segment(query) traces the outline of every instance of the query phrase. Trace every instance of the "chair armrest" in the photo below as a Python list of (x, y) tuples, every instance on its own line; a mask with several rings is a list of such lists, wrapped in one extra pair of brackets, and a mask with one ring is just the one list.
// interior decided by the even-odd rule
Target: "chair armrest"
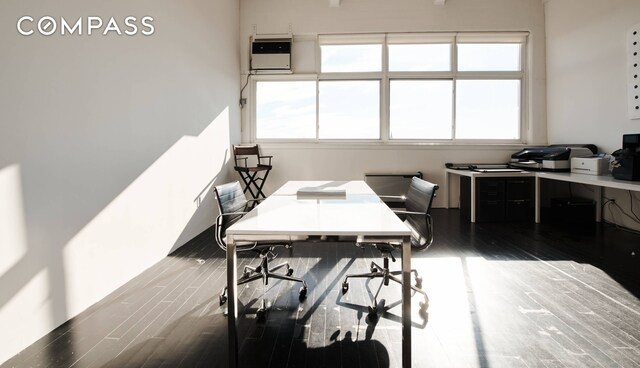
[(415, 215), (426, 215), (429, 213), (423, 212), (418, 212), (402, 210), (391, 210), (395, 213), (398, 214), (398, 213), (402, 214)]
[(264, 200), (266, 198), (259, 198), (257, 199), (248, 199), (246, 208), (250, 210), (251, 210), (260, 204), (260, 202)]
[(264, 159), (268, 159), (268, 165), (271, 165), (271, 161), (273, 156), (258, 156), (259, 161), (261, 162), (263, 158)]
[(237, 162), (240, 160), (244, 160), (244, 162), (243, 166), (246, 167), (247, 167), (247, 159), (249, 158), (245, 157), (236, 157), (235, 160), (236, 166), (240, 166), (241, 165)]
[(406, 201), (406, 196), (395, 196), (383, 195), (379, 195), (377, 196), (381, 199), (391, 199), (403, 201)]
[(234, 213), (229, 213), (219, 214), (218, 217), (228, 216), (237, 215), (245, 215), (249, 212), (232, 212)]

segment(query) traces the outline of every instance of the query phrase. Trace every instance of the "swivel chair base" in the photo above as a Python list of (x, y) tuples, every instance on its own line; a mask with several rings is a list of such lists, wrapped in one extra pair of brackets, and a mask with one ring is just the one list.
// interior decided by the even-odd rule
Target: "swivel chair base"
[[(345, 294), (349, 288), (348, 278), (383, 278), (373, 298), (373, 305), (369, 306), (368, 305), (369, 317), (373, 319), (377, 319), (378, 307), (378, 296), (383, 285), (388, 287), (389, 281), (393, 281), (401, 285), (402, 285), (402, 280), (395, 276), (401, 275), (403, 271), (389, 271), (389, 257), (393, 258), (390, 252), (382, 251), (384, 256), (384, 268), (372, 261), (370, 265), (370, 273), (355, 274), (347, 275), (342, 284), (342, 293)], [(419, 293), (424, 297), (424, 301), (420, 303), (420, 315), (424, 317), (426, 316), (426, 310), (428, 309), (429, 299), (426, 293), (422, 289), (422, 279), (418, 274), (417, 269), (413, 269), (409, 272), (413, 273), (416, 281), (415, 285), (410, 286), (414, 293)]]
[[(255, 280), (262, 279), (264, 287), (263, 296), (260, 306), (256, 313), (257, 320), (262, 321), (266, 318), (267, 303), (264, 294), (270, 278), (298, 282), (302, 283), (302, 286), (299, 290), (299, 297), (302, 302), (306, 297), (308, 288), (307, 284), (303, 279), (292, 277), (294, 271), (287, 262), (282, 263), (270, 269), (269, 266), (269, 261), (273, 260), (275, 256), (271, 249), (260, 251), (261, 262), (260, 266), (256, 267), (245, 266), (242, 277), (237, 281), (237, 285), (239, 286)], [(227, 292), (228, 286), (224, 286), (219, 296), (219, 300), (220, 306), (224, 305), (227, 300)], [(286, 272), (284, 275), (273, 272), (286, 267)]]

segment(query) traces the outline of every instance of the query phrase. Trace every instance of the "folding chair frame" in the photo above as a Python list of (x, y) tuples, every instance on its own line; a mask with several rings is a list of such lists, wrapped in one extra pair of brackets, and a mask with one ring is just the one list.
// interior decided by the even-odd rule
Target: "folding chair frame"
[[(260, 155), (258, 145), (249, 145), (233, 146), (235, 164), (234, 169), (239, 173), (244, 185), (244, 193), (249, 192), (253, 199), (266, 198), (263, 188), (269, 173), (272, 168), (271, 161), (273, 156), (266, 156)], [(248, 160), (250, 156), (256, 156), (257, 160), (257, 166), (248, 166)]]

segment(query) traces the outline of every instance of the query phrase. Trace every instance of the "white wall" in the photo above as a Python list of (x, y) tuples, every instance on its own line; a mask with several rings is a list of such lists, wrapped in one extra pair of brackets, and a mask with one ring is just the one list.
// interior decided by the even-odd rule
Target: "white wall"
[[(610, 153), (621, 147), (623, 133), (640, 133), (640, 120), (629, 120), (627, 113), (627, 32), (631, 27), (640, 23), (640, 3), (636, 0), (548, 0), (545, 4), (547, 47), (547, 107), (548, 135), (550, 143), (592, 143), (597, 145), (601, 152)], [(629, 213), (631, 202), (627, 191), (605, 190), (605, 197), (612, 197)], [(640, 225), (632, 222), (618, 211), (613, 214), (607, 209), (604, 213), (607, 219), (640, 230)], [(640, 212), (640, 198), (636, 193), (635, 212)]]
[[(239, 1), (126, 1), (68, 0), (64, 2), (4, 0), (0, 6), (0, 213), (0, 363), (99, 300), (213, 224), (216, 209), (210, 190), (212, 184), (227, 181), (231, 174), (228, 163), (230, 145), (240, 141), (239, 110), (237, 106), (239, 91)], [(87, 16), (116, 17), (120, 22), (129, 15), (154, 17), (155, 33), (150, 36), (83, 35), (21, 36), (16, 29), (16, 22), (22, 15), (65, 17), (68, 21)]]
[[(529, 126), (524, 135), (529, 144), (546, 144), (545, 46), (543, 5), (540, 0), (450, 0), (443, 6), (436, 6), (432, 0), (343, 0), (340, 7), (329, 7), (329, 0), (242, 0), (240, 9), (241, 19), (240, 40), (242, 73), (248, 72), (249, 40), (254, 31), (258, 34), (286, 33), (291, 29), (295, 39), (293, 52), (295, 73), (313, 72), (314, 48), (308, 41), (318, 34), (337, 33), (408, 32), (441, 31), (530, 31), (529, 61), (533, 67), (530, 76)], [(270, 190), (290, 179), (361, 179), (365, 172), (393, 172), (423, 170), (427, 179), (444, 184), (444, 162), (506, 162), (511, 154), (521, 149), (517, 146), (465, 147), (450, 145), (439, 146), (427, 145), (386, 146), (374, 145), (301, 145), (263, 144), (263, 151), (274, 155), (274, 171), (268, 185)], [(243, 141), (249, 141), (249, 107), (243, 109)], [(445, 196), (440, 194), (434, 206), (443, 206)]]
[(547, 103), (548, 137), (550, 143), (594, 143), (604, 152), (610, 153), (621, 147), (623, 133), (640, 133), (640, 120), (630, 120), (627, 116), (627, 64), (626, 51), (627, 31), (633, 26), (640, 23), (640, 3), (636, 0), (549, 0), (545, 5), (547, 45)]

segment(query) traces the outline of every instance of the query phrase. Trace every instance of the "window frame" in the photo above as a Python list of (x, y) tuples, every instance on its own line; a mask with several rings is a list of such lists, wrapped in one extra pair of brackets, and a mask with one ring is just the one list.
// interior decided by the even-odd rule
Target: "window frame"
[[(435, 32), (431, 33), (404, 33), (329, 35), (318, 35), (316, 39), (315, 52), (315, 73), (295, 74), (250, 74), (249, 137), (253, 143), (337, 143), (346, 144), (350, 143), (416, 144), (474, 144), (478, 145), (513, 144), (521, 144), (526, 143), (525, 133), (529, 125), (529, 102), (530, 98), (529, 83), (530, 66), (528, 62), (529, 32)], [(520, 112), (518, 128), (519, 139), (468, 139), (456, 138), (456, 100), (457, 80), (520, 80)], [(452, 101), (452, 114), (451, 139), (411, 139), (391, 138), (390, 105), (390, 84), (392, 80), (442, 80), (453, 80)], [(319, 134), (319, 83), (326, 80), (378, 80), (380, 88), (380, 100), (379, 139), (320, 139)], [(316, 81), (316, 138), (269, 138), (257, 139), (256, 102), (256, 86), (259, 81)], [(485, 44), (506, 43), (520, 43), (520, 71), (457, 71), (457, 45), (462, 43), (481, 43)], [(333, 72), (321, 73), (321, 46), (328, 44), (364, 44), (382, 42), (382, 72)], [(388, 45), (393, 44), (449, 43), (445, 40), (451, 40), (450, 55), (451, 67), (449, 71), (389, 71)]]

